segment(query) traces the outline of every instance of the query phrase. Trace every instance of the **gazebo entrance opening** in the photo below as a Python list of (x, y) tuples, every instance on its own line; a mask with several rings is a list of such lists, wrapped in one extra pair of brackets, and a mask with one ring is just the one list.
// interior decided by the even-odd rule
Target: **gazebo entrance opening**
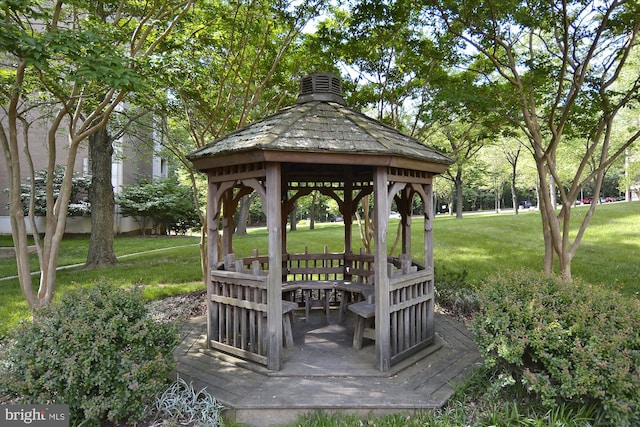
[[(208, 173), (208, 248), (210, 272), (207, 288), (208, 322), (208, 342), (212, 348), (280, 370), (282, 366), (282, 345), (291, 345), (288, 321), (294, 308), (308, 309), (313, 291), (339, 303), (338, 319), (348, 312), (357, 318), (354, 334), (354, 346), (363, 336), (375, 339), (377, 369), (384, 372), (398, 361), (431, 344), (434, 339), (434, 292), (432, 234), (432, 176), (445, 170), (452, 161), (415, 140), (345, 107), (341, 97), (336, 97), (335, 75), (313, 75), (314, 86), (302, 84), (298, 104), (211, 144), (189, 155), (197, 168)], [(302, 248), (289, 248), (287, 244), (287, 219), (296, 201), (315, 190), (336, 200), (344, 221), (344, 251), (310, 253)], [(233, 248), (233, 216), (241, 198), (254, 191), (260, 196), (268, 228), (268, 253), (235, 255)], [(373, 198), (373, 249), (371, 254), (353, 248), (353, 217), (366, 195)], [(413, 260), (411, 246), (412, 205), (415, 197), (421, 198), (424, 209), (421, 260)], [(388, 218), (394, 201), (399, 213), (401, 242), (398, 256), (388, 256), (389, 223)], [(329, 84), (317, 84), (317, 78), (328, 79)], [(321, 93), (303, 93), (309, 87)], [(221, 233), (220, 247), (216, 238)]]

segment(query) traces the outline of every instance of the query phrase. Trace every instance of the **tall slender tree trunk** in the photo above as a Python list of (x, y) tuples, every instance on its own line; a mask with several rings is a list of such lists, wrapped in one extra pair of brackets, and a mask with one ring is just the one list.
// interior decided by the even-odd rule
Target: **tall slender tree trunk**
[(89, 197), (91, 204), (91, 233), (86, 268), (110, 266), (118, 264), (113, 247), (113, 241), (115, 236), (114, 227), (114, 211), (115, 205), (112, 181), (112, 164), (113, 148), (112, 141), (106, 126), (89, 137), (89, 144), (92, 179), (89, 191)]
[(298, 205), (296, 201), (293, 206), (289, 215), (290, 221), (290, 231), (297, 231), (297, 219), (298, 215), (297, 213), (298, 209)]
[(312, 196), (312, 201), (310, 211), (310, 224), (309, 226), (310, 230), (316, 229), (315, 228), (315, 222), (317, 211), (316, 200), (317, 196), (316, 191), (313, 191)]
[(547, 207), (548, 199), (542, 196), (539, 200), (540, 213), (542, 218), (542, 227), (544, 242), (544, 256), (543, 258), (545, 275), (551, 275), (553, 271), (554, 255), (553, 246), (553, 242), (550, 224), (553, 219), (548, 217), (548, 211)]
[[(549, 174), (549, 192), (551, 205), (554, 210), (557, 208), (557, 203), (556, 194), (557, 192), (556, 187), (556, 183), (551, 174), (550, 172)], [(552, 152), (551, 158), (553, 163), (552, 167), (555, 169), (555, 156)]]
[(461, 174), (461, 170), (458, 170), (454, 180), (456, 197), (456, 218), (463, 218), (463, 183)]
[(519, 211), (518, 199), (516, 191), (517, 191), (516, 185), (516, 181), (517, 163), (512, 163), (511, 185), (512, 201), (514, 213), (515, 214), (517, 215)]

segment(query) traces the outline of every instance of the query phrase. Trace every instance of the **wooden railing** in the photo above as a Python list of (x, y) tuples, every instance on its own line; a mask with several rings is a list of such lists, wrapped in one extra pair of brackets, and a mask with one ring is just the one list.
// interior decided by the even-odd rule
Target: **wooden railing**
[[(232, 253), (212, 272), (208, 288), (209, 318), (209, 340), (212, 347), (264, 365), (267, 361), (267, 341), (266, 337), (268, 256), (262, 256), (256, 251), (250, 256), (236, 260)], [(394, 357), (401, 358), (425, 341), (433, 338), (433, 271), (413, 262), (407, 257), (388, 258), (388, 269), (390, 280), (390, 317), (392, 362)], [(368, 284), (373, 292), (374, 256), (361, 251), (357, 254), (330, 253), (326, 250), (320, 253), (283, 254), (282, 281), (286, 286), (299, 281), (334, 281), (342, 283)], [(302, 304), (301, 293), (298, 300), (293, 300)], [(333, 296), (333, 304), (337, 304), (337, 297)], [(294, 285), (291, 289), (295, 294), (296, 290)]]
[(431, 268), (404, 275), (395, 275), (390, 278), (390, 293), (389, 297), (391, 360), (392, 364), (406, 357), (425, 346), (432, 344), (435, 337), (434, 322), (434, 291), (433, 270)]
[(267, 359), (266, 329), (267, 321), (267, 277), (256, 268), (257, 274), (253, 272), (243, 272), (219, 270), (212, 271), (208, 287), (209, 321), (209, 341), (211, 347), (266, 365)]

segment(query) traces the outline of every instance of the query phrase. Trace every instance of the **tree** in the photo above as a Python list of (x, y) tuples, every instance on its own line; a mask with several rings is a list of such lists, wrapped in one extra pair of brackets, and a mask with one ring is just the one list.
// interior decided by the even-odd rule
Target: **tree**
[(304, 41), (307, 49), (322, 53), (313, 55), (311, 60), (326, 66), (328, 61), (335, 68), (348, 70), (345, 74), (348, 104), (354, 108), (360, 109), (395, 128), (420, 138), (435, 120), (425, 120), (427, 112), (433, 112), (434, 87), (446, 74), (446, 66), (450, 61), (451, 47), (446, 43), (437, 44), (421, 32), (423, 16), (412, 7), (412, 2), (398, 1), (393, 2), (356, 2), (351, 9), (332, 7), (329, 14), (318, 26), (317, 31)]
[[(118, 263), (113, 247), (113, 240), (115, 236), (114, 221), (115, 196), (112, 181), (112, 171), (114, 147), (114, 142), (122, 138), (125, 134), (140, 141), (138, 145), (142, 148), (151, 141), (153, 145), (153, 123), (147, 124), (150, 115), (148, 111), (130, 106), (114, 113), (106, 126), (102, 128), (88, 138), (92, 181), (90, 186), (91, 212), (91, 232), (87, 257), (85, 268), (96, 268), (114, 265)], [(155, 147), (145, 147), (151, 152)]]
[(625, 156), (625, 163), (624, 178), (620, 184), (620, 191), (625, 193), (625, 200), (630, 201), (633, 199), (632, 194), (634, 191), (636, 199), (640, 199), (640, 156), (634, 156), (632, 151), (628, 150)]
[[(425, 120), (427, 113), (433, 111), (433, 84), (447, 74), (444, 70), (451, 50), (446, 43), (437, 45), (420, 31), (422, 15), (413, 8), (413, 3), (405, 1), (389, 2), (356, 2), (351, 9), (331, 6), (328, 16), (319, 24), (316, 32), (304, 41), (307, 48), (323, 54), (312, 56), (312, 61), (325, 65), (329, 62), (333, 67), (346, 70), (345, 77), (352, 77), (343, 84), (347, 93), (347, 103), (354, 108), (365, 111), (385, 123), (416, 138), (428, 141), (427, 132), (434, 120)], [(361, 209), (355, 212), (362, 243), (368, 253), (372, 250), (373, 219), (370, 215), (369, 197), (365, 196), (361, 201)]]
[[(305, 25), (323, 9), (325, 0), (309, 0), (293, 3), (286, 2), (276, 3), (261, 0), (253, 2), (201, 2), (188, 19), (181, 23), (180, 31), (166, 41), (165, 53), (156, 58), (156, 69), (159, 80), (158, 87), (165, 87), (171, 95), (164, 105), (158, 101), (159, 113), (167, 116), (167, 129), (166, 148), (171, 151), (189, 173), (194, 187), (194, 200), (199, 201), (197, 174), (186, 157), (187, 153), (247, 124), (251, 120), (274, 112), (295, 99), (297, 81), (293, 78), (306, 64), (295, 50)], [(203, 209), (198, 209), (202, 216), (201, 252), (203, 274), (206, 278), (206, 220)], [(240, 218), (248, 217), (249, 199), (243, 198)], [(175, 136), (187, 133), (189, 138)]]
[[(111, 114), (130, 92), (143, 89), (143, 70), (157, 46), (173, 30), (175, 25), (188, 11), (191, 5), (190, 0), (141, 3), (127, 0), (102, 2), (87, 0), (65, 1), (11, 0), (3, 3), (2, 15), (3, 25), (0, 31), (0, 56), (4, 60), (0, 88), (5, 113), (0, 130), (0, 141), (10, 179), (10, 218), (21, 289), (30, 306), (35, 308), (47, 305), (53, 299), (60, 244), (64, 234), (74, 167), (80, 144), (105, 126)], [(27, 250), (27, 232), (20, 201), (23, 156), (30, 158), (27, 133), (21, 142), (19, 132), (32, 107), (43, 98), (53, 113), (43, 122), (47, 126), (48, 176), (46, 187), (46, 222), (44, 230), (37, 230), (32, 214), (30, 218), (39, 259), (40, 275), (38, 291), (34, 290)], [(60, 134), (64, 130), (67, 136), (64, 158), (64, 174), (59, 193), (54, 197), (52, 172), (57, 162)], [(108, 23), (96, 18), (96, 7), (108, 7), (112, 14)]]
[(113, 150), (112, 139), (108, 130), (108, 126), (105, 126), (89, 137), (89, 145), (91, 164), (91, 172), (92, 180), (90, 188), (90, 198), (92, 202), (91, 223), (91, 234), (85, 267), (99, 267), (118, 264), (113, 247), (114, 231), (114, 212), (115, 204), (112, 183), (112, 160)]
[(512, 138), (506, 138), (501, 140), (498, 144), (502, 151), (503, 155), (510, 167), (510, 172), (509, 177), (513, 209), (515, 215), (519, 213), (518, 193), (517, 189), (518, 163), (523, 146), (522, 142), (516, 138)]
[[(640, 84), (640, 74), (629, 72), (630, 58), (638, 43), (640, 3), (616, 0), (594, 1), (567, 0), (559, 1), (511, 2), (487, 0), (471, 3), (461, 3), (448, 0), (429, 1), (430, 11), (438, 18), (434, 23), (434, 30), (447, 37), (454, 33), (464, 45), (465, 51), (481, 54), (489, 68), (475, 69), (486, 78), (487, 84), (502, 84), (505, 88), (496, 99), (500, 104), (515, 107), (505, 111), (505, 117), (520, 128), (526, 136), (536, 164), (540, 186), (540, 207), (545, 245), (544, 270), (551, 275), (557, 258), (560, 273), (566, 280), (571, 280), (571, 263), (596, 207), (593, 203), (584, 216), (576, 233), (571, 230), (571, 210), (582, 188), (589, 182), (595, 181), (595, 194), (599, 193), (605, 171), (632, 144), (640, 137), (640, 129), (636, 128), (627, 139), (615, 145), (611, 139), (616, 118), (623, 109), (636, 105)], [(571, 177), (565, 181), (558, 172), (560, 148), (573, 138), (584, 141), (579, 163)], [(557, 196), (561, 204), (559, 212), (554, 211)]]
[(469, 171), (468, 164), (472, 164), (478, 153), (483, 147), (485, 143), (489, 138), (484, 129), (482, 124), (479, 120), (473, 123), (455, 122), (449, 123), (441, 128), (440, 130), (444, 136), (444, 142), (435, 145), (455, 161), (444, 174), (453, 184), (455, 197), (456, 218), (463, 218), (463, 175), (465, 171)]

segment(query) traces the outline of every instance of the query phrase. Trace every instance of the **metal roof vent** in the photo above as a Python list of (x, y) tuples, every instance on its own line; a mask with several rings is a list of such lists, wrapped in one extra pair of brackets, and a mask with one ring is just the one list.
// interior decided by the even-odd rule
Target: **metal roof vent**
[(342, 95), (341, 84), (340, 78), (333, 74), (329, 73), (313, 73), (302, 78), (300, 85), (300, 90), (297, 102), (298, 104), (313, 101), (322, 101), (335, 102), (342, 105), (346, 105)]

